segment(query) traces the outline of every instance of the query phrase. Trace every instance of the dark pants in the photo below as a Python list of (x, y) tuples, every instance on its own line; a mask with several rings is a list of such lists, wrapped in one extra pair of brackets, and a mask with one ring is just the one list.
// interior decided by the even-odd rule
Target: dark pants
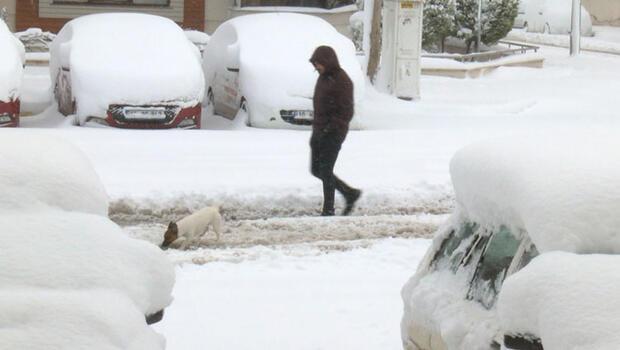
[(351, 187), (337, 177), (333, 172), (336, 161), (344, 138), (336, 134), (329, 133), (321, 135), (313, 135), (310, 142), (311, 148), (311, 174), (323, 181), (323, 193), (324, 197), (323, 208), (323, 214), (334, 215), (335, 190), (338, 190), (346, 199), (355, 191)]

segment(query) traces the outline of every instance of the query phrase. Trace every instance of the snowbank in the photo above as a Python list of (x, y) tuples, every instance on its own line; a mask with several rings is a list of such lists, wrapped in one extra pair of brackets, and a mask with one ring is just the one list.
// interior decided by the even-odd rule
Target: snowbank
[(14, 100), (20, 97), (20, 89), (22, 84), (23, 66), (25, 59), (25, 51), (23, 46), (19, 40), (11, 33), (4, 21), (0, 21), (0, 101), (7, 102)]
[(620, 234), (617, 229), (620, 225), (620, 218), (617, 214), (620, 210), (620, 158), (617, 154), (620, 144), (616, 135), (600, 136), (596, 139), (585, 137), (579, 134), (567, 134), (562, 136), (521, 138), (514, 140), (500, 140), (481, 142), (464, 148), (454, 156), (450, 167), (457, 200), (457, 206), (469, 220), (491, 228), (506, 224), (514, 233), (526, 231), (540, 252), (559, 250), (578, 253), (620, 253)]
[(89, 161), (78, 148), (60, 139), (48, 136), (16, 133), (5, 133), (0, 139), (0, 207), (0, 211), (13, 210), (26, 210), (53, 207), (69, 211), (75, 211), (99, 215), (107, 217), (108, 209), (108, 197), (98, 176)]
[(620, 257), (609, 255), (578, 255), (561, 252), (550, 252), (537, 257), (523, 269), (506, 280), (499, 297), (498, 310), (503, 331), (513, 334), (527, 334), (540, 337), (545, 350), (602, 349), (616, 349), (620, 343), (620, 300), (617, 296), (620, 286), (618, 275), (620, 268)]
[[(274, 123), (269, 123), (270, 116), (275, 115), (278, 122), (280, 109), (301, 110), (311, 110), (313, 93), (318, 75), (309, 60), (316, 48), (322, 45), (328, 45), (335, 49), (342, 67), (350, 76), (354, 84), (356, 102), (361, 101), (364, 94), (365, 82), (361, 67), (357, 59), (354, 44), (323, 19), (308, 15), (289, 13), (269, 13), (243, 16), (231, 19), (219, 27), (214, 34), (205, 52), (204, 68), (207, 81), (212, 82), (216, 72), (224, 71), (228, 63), (239, 64), (239, 84), (241, 92), (248, 102), (252, 115), (257, 114), (263, 116), (264, 122), (256, 126), (270, 127)], [(253, 126), (261, 121), (252, 117)], [(239, 56), (239, 62), (231, 62), (235, 56)]]
[(139, 105), (172, 103), (185, 107), (191, 107), (202, 101), (204, 89), (204, 80), (200, 65), (200, 56), (198, 50), (186, 37), (182, 29), (172, 21), (161, 17), (142, 14), (121, 13), (89, 15), (72, 20), (63, 27), (51, 46), (50, 75), (54, 87), (61, 68), (70, 69), (73, 96), (77, 104), (77, 113), (79, 117), (104, 115), (110, 104), (135, 104)]
[(57, 349), (136, 350), (165, 350), (165, 339), (146, 325), (143, 315), (135, 309), (131, 301), (119, 293), (100, 290), (86, 292), (12, 289), (2, 290), (0, 294), (0, 349), (44, 350)]

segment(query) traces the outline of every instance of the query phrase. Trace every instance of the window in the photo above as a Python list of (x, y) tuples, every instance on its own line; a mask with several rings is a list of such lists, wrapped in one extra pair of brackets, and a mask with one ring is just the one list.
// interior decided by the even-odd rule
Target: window
[(478, 301), (487, 308), (491, 308), (495, 302), (512, 261), (521, 243), (506, 227), (501, 227), (498, 232), (494, 233), (489, 242), (479, 262), (468, 292), (467, 299)]
[(441, 244), (431, 263), (431, 268), (434, 270), (439, 270), (449, 268), (454, 272), (456, 271), (463, 261), (464, 257), (479, 240), (479, 236), (473, 234), (478, 230), (478, 226), (474, 222), (465, 224), (457, 230), (452, 230), (448, 236)]
[(280, 6), (303, 7), (311, 7), (328, 9), (332, 9), (348, 5), (356, 4), (356, 0), (238, 0), (240, 7), (259, 6)]
[(171, 0), (54, 0), (53, 3), (56, 4), (75, 4), (98, 5), (109, 5), (132, 6), (169, 6)]

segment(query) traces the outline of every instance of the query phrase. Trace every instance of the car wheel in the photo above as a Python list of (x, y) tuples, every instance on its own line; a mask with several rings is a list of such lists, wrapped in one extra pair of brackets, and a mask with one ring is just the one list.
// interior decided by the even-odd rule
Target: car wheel
[(213, 92), (211, 88), (210, 87), (207, 94), (206, 109), (205, 107), (206, 117), (212, 117), (215, 113), (214, 96)]
[(247, 126), (252, 126), (251, 117), (251, 115), (249, 109), (248, 104), (246, 99), (242, 97), (240, 107), (240, 112), (242, 112), (245, 116), (246, 119), (245, 122)]

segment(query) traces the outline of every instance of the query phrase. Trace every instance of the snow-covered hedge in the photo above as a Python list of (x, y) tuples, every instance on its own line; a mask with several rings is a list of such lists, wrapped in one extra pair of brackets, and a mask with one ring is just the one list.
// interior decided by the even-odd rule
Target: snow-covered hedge
[(0, 101), (7, 102), (19, 98), (22, 83), (23, 67), (25, 60), (25, 51), (23, 46), (19, 40), (12, 34), (4, 21), (0, 20)]

